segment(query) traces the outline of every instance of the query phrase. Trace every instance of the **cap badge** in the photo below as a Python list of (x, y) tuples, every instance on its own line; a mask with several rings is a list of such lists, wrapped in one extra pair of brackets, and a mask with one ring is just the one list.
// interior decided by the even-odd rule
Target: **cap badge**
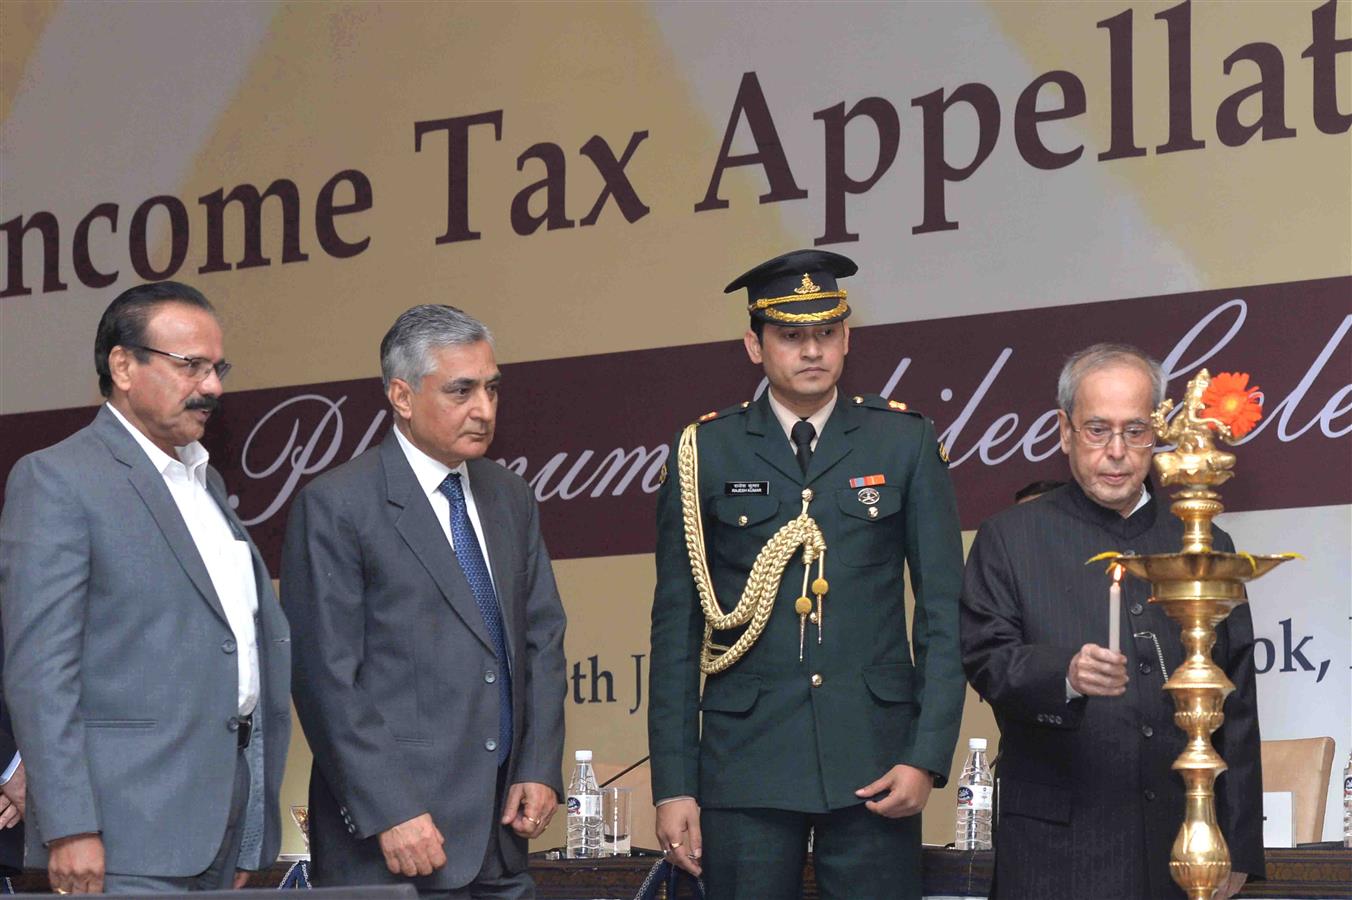
[(822, 291), (820, 287), (812, 281), (810, 275), (804, 273), (800, 286), (794, 289), (794, 293), (800, 295)]

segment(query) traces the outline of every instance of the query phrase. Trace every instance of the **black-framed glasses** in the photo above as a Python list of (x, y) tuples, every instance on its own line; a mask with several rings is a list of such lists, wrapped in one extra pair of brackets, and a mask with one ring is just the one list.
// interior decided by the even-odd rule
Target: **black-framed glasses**
[(1121, 436), (1126, 447), (1134, 449), (1145, 449), (1155, 446), (1156, 436), (1152, 427), (1142, 423), (1129, 424), (1120, 431), (1116, 431), (1106, 423), (1091, 421), (1078, 428), (1072, 425), (1071, 430), (1076, 433), (1086, 446), (1094, 448), (1103, 448), (1108, 446), (1115, 437)]
[(127, 345), (132, 348), (157, 354), (177, 361), (183, 364), (184, 370), (193, 381), (204, 381), (213, 370), (218, 379), (223, 382), (233, 367), (231, 363), (223, 360), (216, 362), (204, 357), (191, 357), (143, 345)]

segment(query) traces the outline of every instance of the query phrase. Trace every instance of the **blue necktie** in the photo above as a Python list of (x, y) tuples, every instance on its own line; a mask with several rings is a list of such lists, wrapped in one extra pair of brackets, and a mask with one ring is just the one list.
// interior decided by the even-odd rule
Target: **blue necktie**
[(505, 763), (509, 755), (513, 736), (511, 688), (508, 658), (501, 612), (491, 578), (473, 525), (468, 515), (460, 474), (452, 471), (438, 488), (448, 499), (450, 506), (450, 523), (456, 558), (463, 573), (471, 588), (493, 645), (498, 664), (497, 682), (499, 686), (499, 736), (497, 749), (499, 765)]

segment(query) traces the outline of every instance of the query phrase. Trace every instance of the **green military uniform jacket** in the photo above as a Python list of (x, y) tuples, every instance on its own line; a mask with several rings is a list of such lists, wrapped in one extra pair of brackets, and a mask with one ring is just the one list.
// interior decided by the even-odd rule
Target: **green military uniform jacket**
[[(824, 632), (819, 646), (816, 627), (809, 623), (799, 662), (799, 619), (793, 605), (802, 592), (802, 553), (795, 553), (785, 570), (772, 614), (758, 642), (730, 669), (708, 677), (701, 693), (699, 659), (704, 623), (686, 548), (674, 441), (668, 476), (658, 494), (657, 582), (652, 613), (649, 724), (654, 799), (693, 795), (703, 807), (759, 807), (821, 813), (861, 803), (853, 792), (900, 763), (931, 771), (943, 784), (957, 739), (965, 688), (957, 635), (962, 552), (954, 494), (932, 423), (877, 396), (854, 397), (840, 393), (804, 476), (766, 395), (756, 402), (727, 410), (698, 427), (699, 489), (709, 567), (716, 595), (725, 613), (738, 603), (755, 558), (777, 530), (800, 514), (803, 488), (814, 491), (809, 510), (826, 540)], [(902, 578), (908, 563), (916, 601), (912, 635), (909, 641)], [(876, 499), (849, 484), (852, 478), (883, 475)], [(715, 633), (715, 642), (729, 646), (739, 631)]]

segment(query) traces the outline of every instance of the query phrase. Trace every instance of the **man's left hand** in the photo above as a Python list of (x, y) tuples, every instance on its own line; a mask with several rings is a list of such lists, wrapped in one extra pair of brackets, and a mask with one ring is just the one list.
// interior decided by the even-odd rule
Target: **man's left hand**
[(515, 833), (523, 838), (532, 839), (539, 837), (548, 825), (558, 807), (558, 800), (553, 788), (543, 784), (530, 782), (523, 782), (510, 785), (501, 820), (502, 825), (510, 826)]
[(899, 763), (878, 779), (854, 792), (862, 799), (883, 795), (867, 801), (865, 805), (871, 812), (889, 818), (899, 818), (917, 814), (924, 808), (933, 787), (933, 777), (928, 771)]
[(1228, 900), (1240, 891), (1246, 882), (1248, 877), (1246, 873), (1232, 871), (1229, 875), (1227, 882), (1221, 885), (1218, 889), (1213, 900)]
[(21, 760), (8, 781), (0, 787), (0, 791), (10, 802), (17, 811), (18, 818), (22, 819), (26, 812), (26, 770), (25, 765)]

